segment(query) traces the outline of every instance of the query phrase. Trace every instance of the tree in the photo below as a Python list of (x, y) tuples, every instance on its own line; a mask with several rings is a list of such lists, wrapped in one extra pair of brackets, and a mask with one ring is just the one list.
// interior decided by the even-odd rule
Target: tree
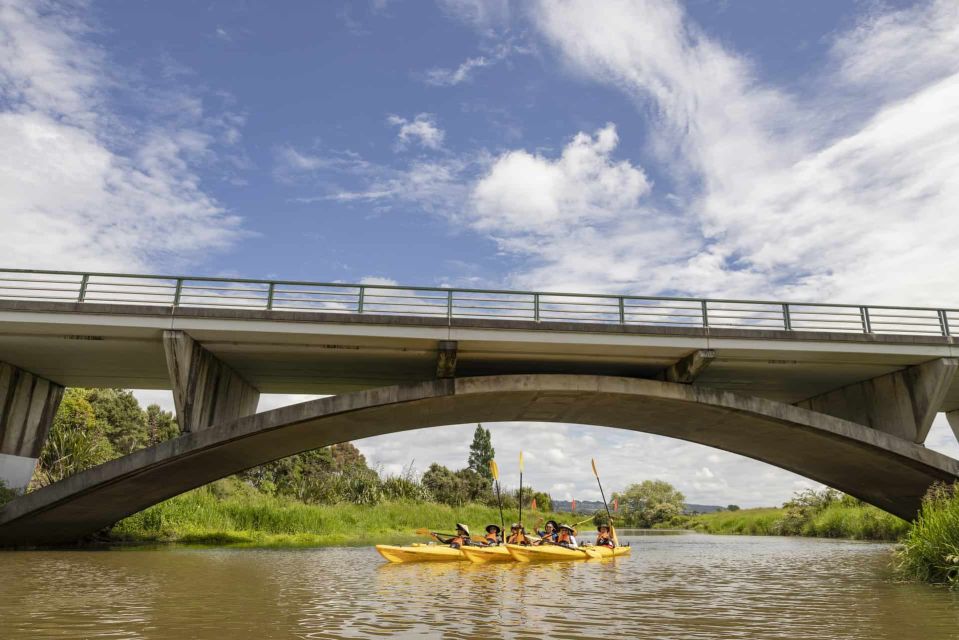
[(726, 507), (726, 510), (732, 512), (740, 510), (740, 506), (733, 504), (731, 504)]
[(103, 424), (104, 431), (118, 455), (126, 455), (149, 444), (150, 440), (146, 416), (132, 392), (124, 389), (90, 389), (85, 391), (86, 398), (94, 410), (97, 420)]
[(685, 496), (666, 481), (647, 480), (637, 484), (631, 484), (621, 493), (614, 493), (612, 497), (618, 501), (626, 524), (642, 528), (648, 528), (658, 523), (667, 521), (676, 516), (680, 515), (685, 505)]
[(332, 445), (330, 449), (334, 469), (341, 472), (349, 467), (357, 466), (367, 470), (368, 466), (365, 457), (351, 442), (345, 442)]
[(489, 430), (483, 428), (481, 424), (477, 425), (470, 448), (468, 463), (469, 468), (478, 474), (491, 481), (493, 477), (490, 465), (494, 458), (495, 452), (491, 442), (491, 434)]
[(115, 452), (105, 432), (106, 427), (104, 422), (98, 420), (94, 408), (88, 400), (86, 390), (71, 388), (66, 390), (46, 441), (41, 453), (36, 474), (37, 482), (42, 486), (61, 480), (68, 476), (96, 465), (115, 457)]
[(180, 433), (179, 426), (172, 412), (162, 410), (160, 406), (156, 404), (152, 404), (147, 407), (145, 416), (148, 438), (148, 444), (151, 446), (172, 438), (177, 437)]
[(460, 481), (454, 472), (442, 465), (433, 462), (424, 474), (421, 482), (430, 492), (436, 501), (453, 506), (460, 506), (466, 501), (460, 488)]

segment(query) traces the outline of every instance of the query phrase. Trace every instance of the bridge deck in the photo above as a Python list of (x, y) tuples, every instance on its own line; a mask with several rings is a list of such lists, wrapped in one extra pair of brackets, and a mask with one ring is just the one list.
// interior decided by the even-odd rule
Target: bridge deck
[[(436, 374), (437, 343), (446, 340), (458, 341), (457, 376), (521, 373), (576, 373), (650, 378), (696, 349), (715, 349), (717, 358), (695, 383), (718, 389), (741, 392), (789, 403), (936, 358), (959, 356), (955, 338), (947, 335), (900, 334), (782, 330), (763, 328), (698, 327), (488, 318), (471, 318), (300, 311), (17, 300), (0, 300), (0, 359), (64, 385), (92, 387), (115, 386), (152, 389), (170, 388), (162, 344), (162, 332), (168, 328), (186, 331), (263, 392), (333, 394), (433, 378)], [(959, 381), (948, 394), (941, 411), (959, 410)]]

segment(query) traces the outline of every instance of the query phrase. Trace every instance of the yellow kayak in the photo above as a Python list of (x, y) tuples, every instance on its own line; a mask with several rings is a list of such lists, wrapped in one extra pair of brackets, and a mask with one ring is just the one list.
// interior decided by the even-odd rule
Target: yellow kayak
[(556, 545), (528, 546), (506, 544), (506, 548), (512, 557), (519, 562), (557, 561), (574, 560), (582, 560), (600, 557), (615, 557), (627, 555), (631, 552), (631, 547), (619, 547), (615, 548), (601, 547), (587, 547), (589, 552), (583, 549), (572, 549)]
[(468, 546), (460, 549), (464, 557), (469, 561), (480, 564), (494, 562), (508, 562), (513, 561), (513, 558), (505, 546), (479, 547), (481, 546)]
[(446, 546), (422, 544), (414, 544), (408, 546), (376, 545), (375, 548), (387, 561), (395, 563), (426, 562), (443, 562), (462, 561), (466, 560), (460, 549), (456, 549)]
[(589, 546), (587, 548), (605, 558), (612, 557), (617, 557), (629, 555), (631, 554), (631, 546), (621, 546), (613, 548), (605, 546)]

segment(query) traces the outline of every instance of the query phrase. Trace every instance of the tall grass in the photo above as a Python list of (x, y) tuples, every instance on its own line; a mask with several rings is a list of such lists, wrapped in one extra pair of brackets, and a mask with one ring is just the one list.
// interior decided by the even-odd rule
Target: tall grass
[(694, 516), (682, 526), (706, 533), (742, 535), (793, 535), (814, 537), (885, 541), (894, 541), (903, 537), (910, 529), (909, 523), (870, 505), (835, 502), (823, 507), (819, 510), (809, 510), (797, 516), (797, 512), (783, 508), (761, 508), (718, 512)]
[(950, 487), (939, 485), (933, 487), (924, 500), (919, 518), (905, 537), (902, 545), (897, 552), (897, 569), (904, 577), (928, 582), (949, 584), (954, 587), (959, 586), (959, 483)]
[(704, 533), (738, 535), (778, 535), (777, 524), (783, 518), (784, 510), (779, 508), (754, 508), (735, 511), (724, 511), (694, 516), (687, 521), (684, 526)]
[[(417, 501), (386, 501), (373, 506), (352, 504), (312, 505), (289, 498), (266, 495), (232, 479), (225, 479), (158, 504), (117, 523), (109, 532), (109, 539), (115, 542), (163, 542), (268, 546), (320, 546), (407, 542), (415, 539), (414, 530), (424, 527), (440, 531), (450, 531), (456, 522), (468, 523), (474, 535), (481, 535), (484, 525), (501, 521), (498, 509), (478, 504), (453, 507), (437, 503)], [(508, 526), (515, 513), (506, 514)], [(528, 528), (534, 519), (525, 518)], [(552, 518), (556, 514), (542, 514)]]

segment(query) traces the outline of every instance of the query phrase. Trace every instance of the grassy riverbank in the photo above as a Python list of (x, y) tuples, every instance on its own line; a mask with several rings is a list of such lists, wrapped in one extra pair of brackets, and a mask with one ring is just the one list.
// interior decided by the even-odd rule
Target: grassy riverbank
[(909, 523), (869, 505), (835, 502), (818, 509), (799, 513), (788, 508), (761, 508), (719, 512), (694, 516), (680, 525), (686, 528), (713, 534), (754, 535), (791, 535), (830, 538), (843, 538), (859, 540), (895, 541), (904, 537), (910, 531)]
[[(414, 531), (423, 527), (449, 532), (456, 521), (468, 523), (474, 535), (481, 534), (483, 525), (500, 522), (499, 510), (478, 503), (455, 507), (429, 502), (385, 502), (372, 506), (350, 504), (312, 505), (288, 498), (265, 495), (235, 481), (223, 480), (171, 499), (121, 521), (110, 530), (108, 541), (120, 543), (167, 543), (254, 546), (310, 546), (365, 545), (380, 543), (405, 543), (426, 538), (415, 536)], [(507, 527), (516, 517), (516, 511), (505, 513)], [(528, 526), (536, 520), (523, 515)]]
[(924, 501), (920, 516), (904, 538), (903, 543), (897, 553), (898, 570), (903, 577), (934, 583), (941, 583), (959, 587), (959, 483), (950, 487), (939, 485), (932, 488)]

